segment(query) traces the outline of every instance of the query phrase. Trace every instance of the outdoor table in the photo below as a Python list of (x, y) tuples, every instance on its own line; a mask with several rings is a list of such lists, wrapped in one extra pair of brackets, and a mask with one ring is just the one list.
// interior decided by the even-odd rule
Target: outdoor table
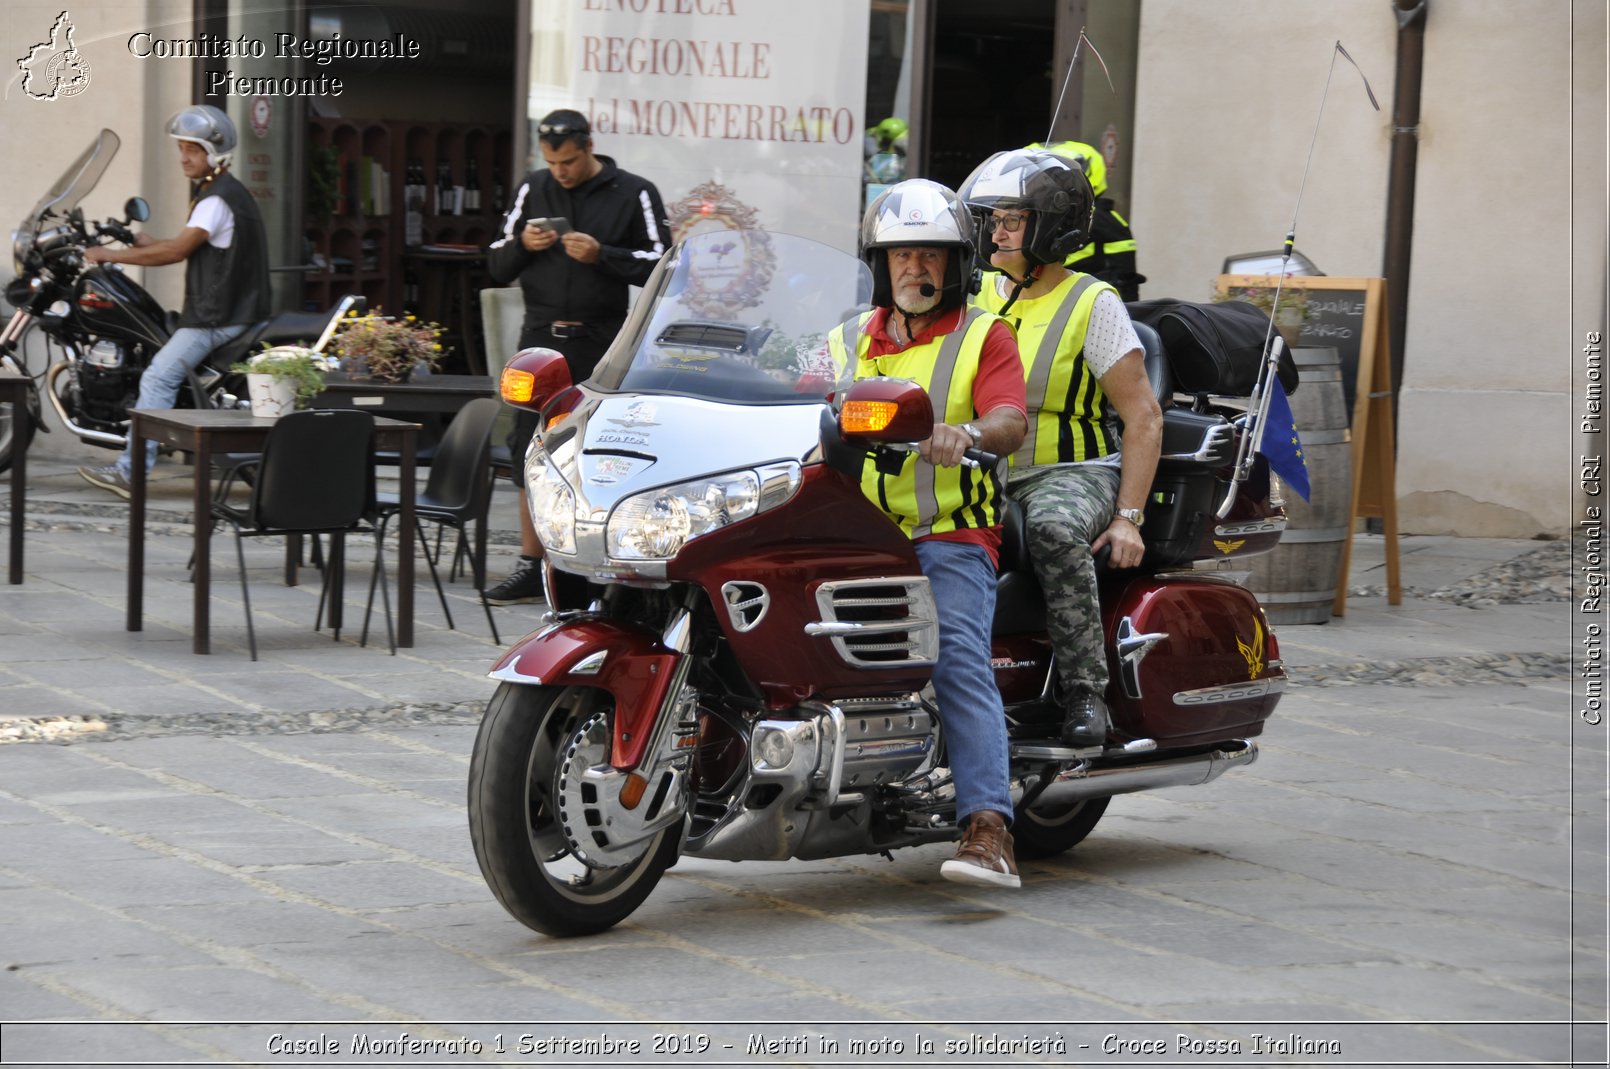
[(10, 584), (20, 585), (23, 581), (25, 504), (26, 494), (26, 458), (27, 426), (30, 419), (29, 397), (32, 389), (32, 380), (26, 375), (0, 370), (0, 403), (9, 401), (12, 406), (12, 436), (9, 559), (8, 571)]
[[(210, 653), (210, 557), (213, 454), (228, 452), (261, 452), (275, 418), (255, 417), (245, 410), (133, 409), (130, 433), (136, 444), (136, 457), (145, 439), (193, 454), (193, 519), (195, 567), (193, 577), (193, 653)], [(397, 646), (413, 647), (414, 569), (415, 442), (418, 424), (376, 416), (376, 444), (399, 451), (399, 545), (397, 571)], [(144, 531), (147, 480), (144, 464), (135, 463), (132, 471), (129, 527), (127, 631), (143, 629)], [(339, 625), (339, 604), (332, 606), (332, 625)]]

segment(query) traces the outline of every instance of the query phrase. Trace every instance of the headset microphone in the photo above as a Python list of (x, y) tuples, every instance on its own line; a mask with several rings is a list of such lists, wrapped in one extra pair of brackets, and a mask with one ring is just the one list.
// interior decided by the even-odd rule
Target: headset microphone
[(940, 291), (930, 283), (925, 282), (918, 287), (920, 295), (925, 298), (933, 296)]

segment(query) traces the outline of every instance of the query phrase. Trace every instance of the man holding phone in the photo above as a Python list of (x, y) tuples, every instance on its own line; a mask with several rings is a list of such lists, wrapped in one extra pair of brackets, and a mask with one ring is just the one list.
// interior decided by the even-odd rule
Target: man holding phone
[[(520, 281), (526, 310), (519, 342), (521, 348), (544, 346), (565, 354), (574, 382), (586, 380), (613, 340), (627, 315), (629, 286), (644, 284), (668, 245), (668, 227), (661, 197), (653, 183), (619, 168), (611, 157), (594, 154), (589, 121), (579, 112), (561, 108), (546, 115), (535, 126), (544, 167), (527, 175), (515, 194), (500, 234), (488, 249), (488, 273), (500, 286)], [(522, 558), (512, 575), (485, 593), (489, 604), (503, 605), (538, 601), (542, 595), (540, 573), (541, 545), (533, 528), (523, 487), (525, 454), (539, 418), (534, 412), (517, 411), (515, 428), (508, 440), (514, 464), (514, 481), (521, 486)]]

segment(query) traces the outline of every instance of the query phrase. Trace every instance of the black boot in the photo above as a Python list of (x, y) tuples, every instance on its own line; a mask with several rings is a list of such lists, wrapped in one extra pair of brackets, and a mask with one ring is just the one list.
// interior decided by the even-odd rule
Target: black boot
[(1062, 739), (1066, 745), (1078, 747), (1100, 746), (1104, 743), (1109, 724), (1108, 710), (1102, 698), (1093, 694), (1079, 694), (1074, 697), (1068, 707), (1062, 730)]

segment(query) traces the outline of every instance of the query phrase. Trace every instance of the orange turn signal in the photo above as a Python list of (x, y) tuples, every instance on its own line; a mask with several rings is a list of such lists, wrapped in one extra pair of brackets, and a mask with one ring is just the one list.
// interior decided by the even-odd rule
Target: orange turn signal
[(620, 793), (619, 799), (622, 806), (629, 811), (635, 809), (640, 802), (648, 784), (647, 780), (639, 773), (634, 771), (628, 775)]
[(533, 399), (536, 379), (532, 373), (507, 366), (502, 372), (500, 379), (500, 394), (505, 401), (516, 404), (530, 403)]
[(847, 400), (841, 412), (840, 423), (844, 431), (855, 433), (876, 433), (886, 429), (893, 421), (899, 409), (897, 402), (887, 401)]

